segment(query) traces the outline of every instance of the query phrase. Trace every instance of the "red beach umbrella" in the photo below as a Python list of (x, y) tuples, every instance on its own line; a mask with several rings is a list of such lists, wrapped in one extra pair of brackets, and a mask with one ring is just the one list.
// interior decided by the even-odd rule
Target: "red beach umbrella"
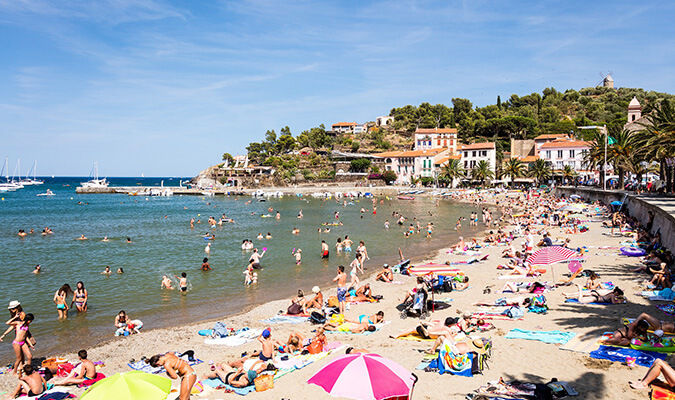
[(559, 246), (551, 246), (547, 247), (544, 247), (536, 251), (525, 260), (534, 265), (548, 265), (559, 262), (569, 260), (577, 254), (576, 252), (567, 248)]
[(320, 386), (330, 395), (336, 397), (345, 397), (358, 400), (409, 399), (414, 385), (417, 380), (416, 376), (400, 365), (393, 361), (376, 354), (345, 354), (335, 359), (316, 373), (307, 382)]

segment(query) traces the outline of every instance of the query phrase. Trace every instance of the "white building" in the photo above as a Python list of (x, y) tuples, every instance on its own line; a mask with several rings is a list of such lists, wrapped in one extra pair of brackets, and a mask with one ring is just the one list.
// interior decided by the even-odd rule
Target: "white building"
[(551, 163), (553, 170), (562, 170), (567, 165), (571, 166), (574, 170), (580, 173), (585, 172), (584, 158), (586, 153), (590, 150), (591, 146), (588, 142), (579, 140), (569, 139), (561, 139), (549, 142), (541, 145), (539, 149), (539, 157)]
[(397, 151), (374, 154), (372, 155), (384, 158), (385, 165), (385, 169), (396, 172), (399, 183), (406, 184), (411, 183), (413, 178), (434, 178), (437, 171), (436, 166), (439, 160), (446, 158), (449, 154), (449, 149), (445, 148), (436, 148), (438, 149), (403, 151)]
[(487, 161), (490, 167), (490, 169), (494, 174), (496, 167), (496, 147), (494, 142), (485, 142), (483, 143), (476, 143), (468, 145), (463, 145), (461, 149), (461, 161), (465, 170), (469, 171), (475, 167), (480, 161)]
[(355, 129), (358, 124), (355, 122), (340, 122), (332, 125), (332, 131), (333, 131), (340, 134), (353, 134), (355, 133)]
[(387, 126), (393, 122), (394, 121), (394, 117), (390, 116), (380, 116), (376, 118), (376, 126), (378, 127), (382, 126), (383, 127)]
[(414, 137), (414, 146), (415, 150), (425, 150), (443, 148), (450, 148), (451, 154), (455, 154), (457, 150), (457, 129), (453, 128), (442, 128), (422, 129), (418, 128), (415, 132)]

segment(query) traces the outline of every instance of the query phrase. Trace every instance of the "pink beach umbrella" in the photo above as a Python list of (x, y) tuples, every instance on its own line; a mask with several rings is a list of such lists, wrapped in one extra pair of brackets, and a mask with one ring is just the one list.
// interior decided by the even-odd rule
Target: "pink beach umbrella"
[(548, 265), (559, 262), (569, 260), (577, 254), (576, 252), (567, 248), (559, 246), (551, 246), (547, 247), (544, 247), (536, 251), (525, 260), (534, 265)]
[(376, 354), (359, 354), (346, 354), (337, 358), (317, 372), (309, 379), (308, 383), (317, 385), (323, 388), (326, 392), (335, 397), (345, 397), (358, 400), (409, 399), (417, 377), (395, 362)]

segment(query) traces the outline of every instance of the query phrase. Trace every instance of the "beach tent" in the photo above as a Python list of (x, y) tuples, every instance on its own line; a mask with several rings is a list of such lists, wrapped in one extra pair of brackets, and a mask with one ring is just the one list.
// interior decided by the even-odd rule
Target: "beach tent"
[(344, 397), (359, 400), (410, 399), (417, 377), (402, 366), (393, 361), (376, 354), (365, 354), (357, 353), (343, 355), (336, 358), (313, 375), (307, 382), (319, 386), (332, 396), (337, 397)]
[(161, 400), (166, 399), (171, 389), (171, 380), (165, 377), (140, 371), (129, 371), (131, 372), (120, 373), (101, 380), (90, 387), (80, 398), (90, 400)]

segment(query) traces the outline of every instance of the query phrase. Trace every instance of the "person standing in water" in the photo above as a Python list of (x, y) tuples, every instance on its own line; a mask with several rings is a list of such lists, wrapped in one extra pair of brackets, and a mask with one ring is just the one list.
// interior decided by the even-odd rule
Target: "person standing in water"
[(83, 282), (79, 281), (76, 286), (76, 290), (74, 292), (74, 296), (71, 302), (71, 308), (74, 303), (78, 312), (83, 312), (87, 311), (88, 306), (87, 308), (88, 293), (84, 286)]
[(208, 259), (209, 258), (205, 257), (201, 266), (201, 270), (204, 271), (208, 271), (212, 270), (209, 263), (208, 264)]
[(327, 259), (329, 256), (329, 248), (324, 239), (321, 242), (321, 258), (323, 259)]
[(260, 269), (261, 267), (260, 260), (264, 255), (266, 251), (264, 249), (262, 253), (259, 253), (257, 248), (256, 248), (252, 250), (254, 251), (253, 252), (250, 257), (249, 262), (255, 270), (256, 269)]
[(68, 310), (67, 299), (68, 295), (74, 295), (73, 291), (69, 285), (70, 284), (64, 284), (55, 294), (53, 300), (56, 304), (57, 310), (59, 315), (58, 319), (63, 319), (67, 318), (68, 314)]
[(176, 276), (179, 280), (179, 289), (180, 287), (181, 292), (187, 292), (188, 288), (187, 280), (187, 276), (186, 272), (182, 272), (184, 273), (181, 273), (181, 277)]
[(161, 286), (162, 289), (166, 288), (167, 289), (171, 290), (175, 289), (173, 288), (171, 279), (164, 275), (162, 279)]

